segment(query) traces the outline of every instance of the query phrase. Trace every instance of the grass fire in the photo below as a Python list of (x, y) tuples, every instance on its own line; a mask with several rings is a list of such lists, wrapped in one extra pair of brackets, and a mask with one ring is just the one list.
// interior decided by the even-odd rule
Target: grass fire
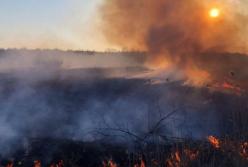
[(0, 33), (0, 167), (248, 167), (248, 58), (247, 47), (248, 33), (247, 28), (248, 14), (247, 10), (248, 4), (245, 0), (185, 0), (102, 0), (92, 1), (64, 0), (22, 1), (15, 0), (0, 3), (0, 19), (2, 27)]

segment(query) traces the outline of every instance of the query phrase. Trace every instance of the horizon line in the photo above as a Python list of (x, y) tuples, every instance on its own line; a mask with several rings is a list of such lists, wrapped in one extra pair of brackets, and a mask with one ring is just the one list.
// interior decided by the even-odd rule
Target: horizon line
[(129, 50), (108, 48), (104, 50), (99, 50), (83, 49), (69, 49), (53, 48), (10, 48), (12, 47), (8, 48), (1, 48), (0, 46), (0, 50), (8, 51), (13, 50), (18, 50), (35, 51), (55, 51), (72, 52), (91, 52), (106, 53), (106, 52), (113, 53), (121, 53), (119, 52), (128, 53), (132, 52), (141, 53), (145, 53), (146, 51), (137, 50), (133, 49)]

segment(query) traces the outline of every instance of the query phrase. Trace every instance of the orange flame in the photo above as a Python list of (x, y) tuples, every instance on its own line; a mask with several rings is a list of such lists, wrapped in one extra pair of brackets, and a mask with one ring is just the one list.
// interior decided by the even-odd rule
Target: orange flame
[(41, 163), (40, 160), (35, 160), (34, 163), (34, 167), (41, 167)]
[(187, 76), (188, 80), (187, 80), (186, 84), (192, 85), (198, 87), (199, 87), (205, 84), (206, 83), (207, 83), (211, 80), (211, 76), (210, 75), (207, 71), (201, 70), (197, 68), (192, 65), (191, 66), (186, 69), (185, 69)]
[(177, 151), (173, 154), (171, 154), (170, 158), (166, 160), (166, 163), (168, 167), (179, 167), (180, 165), (181, 160), (180, 155), (178, 151)]
[(181, 162), (181, 160), (178, 150), (175, 154), (175, 157), (176, 161)]
[(208, 139), (208, 140), (216, 149), (220, 148), (220, 142), (217, 138), (213, 136), (209, 136)]

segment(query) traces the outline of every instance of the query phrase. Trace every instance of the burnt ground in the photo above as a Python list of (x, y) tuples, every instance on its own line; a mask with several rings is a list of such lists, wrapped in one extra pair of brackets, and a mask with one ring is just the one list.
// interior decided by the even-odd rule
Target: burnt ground
[[(247, 94), (233, 94), (229, 92), (212, 91), (208, 87), (202, 88), (196, 88), (185, 85), (180, 81), (154, 84), (148, 79), (105, 78), (103, 74), (93, 70), (87, 73), (93, 74), (84, 78), (67, 78), (59, 76), (50, 78), (31, 80), (19, 76), (2, 74), (0, 79), (1, 135), (1, 162), (5, 165), (10, 159), (18, 166), (33, 166), (33, 160), (40, 160), (44, 167), (63, 159), (65, 166), (71, 167), (84, 166), (88, 167), (103, 166), (104, 161), (108, 162), (112, 160), (121, 167), (132, 166), (141, 163), (142, 159), (147, 166), (237, 166), (247, 166), (246, 147), (245, 142), (248, 138)], [(223, 144), (219, 149), (212, 146), (205, 138), (210, 135), (218, 136)]]
[(179, 140), (168, 143), (163, 145), (154, 143), (150, 143), (142, 146), (137, 145), (131, 149), (124, 144), (118, 145), (97, 141), (99, 142), (84, 142), (67, 140), (47, 139), (32, 139), (27, 150), (27, 148), (18, 149), (10, 158), (1, 158), (1, 163), (4, 167), (7, 163), (13, 162), (14, 166), (18, 166), (29, 167), (34, 166), (34, 162), (38, 160), (41, 162), (41, 166), (50, 166), (62, 161), (64, 166), (75, 167), (82, 167), (80, 166), (91, 167), (104, 166), (104, 163), (109, 164), (112, 162), (119, 167), (136, 166), (140, 166), (143, 162), (146, 166), (157, 167), (177, 166), (198, 167), (202, 166), (211, 167), (244, 167), (248, 165), (247, 154), (242, 157), (238, 149), (233, 149), (230, 144), (227, 149), (224, 143), (222, 148), (216, 148), (209, 143), (205, 141)]

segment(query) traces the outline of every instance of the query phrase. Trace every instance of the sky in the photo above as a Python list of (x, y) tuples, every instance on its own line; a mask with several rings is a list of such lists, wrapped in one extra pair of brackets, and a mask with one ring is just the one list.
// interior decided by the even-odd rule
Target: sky
[(103, 0), (0, 0), (0, 21), (1, 25), (0, 30), (0, 48), (28, 48), (33, 49), (38, 48), (57, 49), (61, 49), (65, 50), (70, 49), (76, 50), (80, 49), (97, 50), (104, 50), (111, 47), (108, 44), (97, 28), (97, 10)]
[[(100, 51), (108, 49), (118, 49), (119, 47), (109, 43), (105, 38), (100, 29), (98, 13), (98, 9), (105, 0), (0, 0), (0, 48), (24, 48), (33, 49), (37, 48), (44, 49), (60, 49), (65, 50), (69, 49), (76, 50), (96, 50)], [(240, 9), (246, 12), (248, 3), (247, 0), (217, 0), (220, 1), (227, 2)], [(207, 0), (203, 1), (207, 3)]]

